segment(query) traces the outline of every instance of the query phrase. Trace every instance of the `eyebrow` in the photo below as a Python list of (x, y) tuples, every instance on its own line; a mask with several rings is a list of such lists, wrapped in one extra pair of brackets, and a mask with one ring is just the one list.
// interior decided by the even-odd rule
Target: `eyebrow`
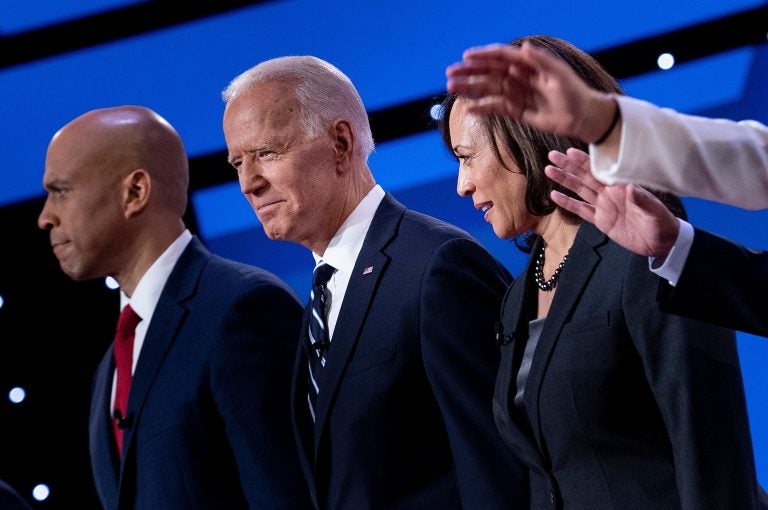
[(66, 183), (66, 182), (62, 180), (57, 178), (52, 180), (46, 181), (43, 182), (43, 188), (46, 189), (58, 189), (67, 184)]
[(239, 155), (237, 156), (228, 155), (228, 161), (230, 165), (233, 165), (234, 161), (238, 159), (242, 159), (243, 155), (253, 154), (265, 149), (266, 147), (265, 145), (261, 145), (254, 148), (241, 151)]

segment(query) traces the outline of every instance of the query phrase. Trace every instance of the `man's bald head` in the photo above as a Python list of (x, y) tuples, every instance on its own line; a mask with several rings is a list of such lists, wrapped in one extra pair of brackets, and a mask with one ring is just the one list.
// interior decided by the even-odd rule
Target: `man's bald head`
[(188, 162), (182, 141), (173, 127), (164, 119), (151, 110), (137, 106), (121, 106), (90, 111), (69, 122), (54, 135), (48, 147), (43, 182), (47, 197), (37, 225), (49, 233), (51, 244), (64, 272), (76, 280), (114, 276), (129, 296), (144, 273), (152, 264), (185, 229), (183, 215), (186, 209), (188, 180)]
[(153, 181), (154, 203), (163, 207), (172, 209), (181, 217), (185, 211), (189, 178), (186, 152), (181, 139), (175, 129), (162, 117), (146, 107), (126, 105), (115, 107), (92, 110), (72, 120), (55, 134), (49, 146), (48, 154), (59, 151), (65, 156), (88, 162), (88, 166), (106, 178), (122, 178), (134, 170), (143, 169), (149, 173)]

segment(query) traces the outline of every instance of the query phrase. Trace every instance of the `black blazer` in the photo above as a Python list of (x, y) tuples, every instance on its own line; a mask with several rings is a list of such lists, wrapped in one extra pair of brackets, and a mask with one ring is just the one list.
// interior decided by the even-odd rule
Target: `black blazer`
[(502, 318), (504, 330), (511, 342), (504, 347), (494, 400), (495, 419), (503, 436), (530, 468), (533, 509), (562, 508), (570, 510), (755, 509), (758, 490), (742, 380), (733, 332), (700, 322), (662, 313), (656, 304), (657, 277), (647, 269), (647, 259), (633, 254), (611, 242), (591, 224), (584, 223), (580, 228), (563, 271), (532, 362), (524, 393), (526, 417), (514, 405), (515, 380), (522, 350), (527, 339), (528, 309), (535, 309), (536, 291), (531, 281), (532, 263), (510, 288), (503, 303)]
[(408, 210), (387, 195), (376, 212), (348, 285), (327, 356), (327, 364), (318, 375), (320, 389), (316, 406), (317, 421), (313, 428), (307, 405), (307, 358), (301, 349), (296, 358), (293, 394), (293, 417), (304, 470), (316, 507), (323, 510), (508, 509), (529, 507), (524, 469), (503, 445), (493, 422), (491, 403), (499, 355), (494, 339), (494, 323), (509, 276), (505, 269), (482, 247), (467, 234), (443, 222)]
[(288, 287), (273, 275), (259, 269), (229, 261), (211, 254), (196, 238), (191, 241), (176, 264), (164, 288), (148, 329), (134, 374), (127, 411), (132, 424), (125, 432), (122, 458), (118, 460), (109, 419), (109, 407), (114, 365), (111, 346), (102, 360), (95, 377), (90, 420), (90, 451), (97, 492), (105, 509), (204, 509), (275, 508), (306, 509), (309, 505), (290, 428), (289, 392), (292, 366), (303, 309)]
[(716, 235), (696, 228), (693, 244), (679, 281), (674, 288), (662, 279), (659, 288), (659, 299), (664, 311), (714, 323), (723, 326), (762, 336), (768, 336), (768, 253), (751, 250)]

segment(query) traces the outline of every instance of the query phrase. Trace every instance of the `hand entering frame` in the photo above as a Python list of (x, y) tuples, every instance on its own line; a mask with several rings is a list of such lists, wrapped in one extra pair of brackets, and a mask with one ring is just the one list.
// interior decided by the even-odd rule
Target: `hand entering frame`
[(548, 177), (577, 194), (583, 201), (577, 200), (557, 191), (551, 191), (551, 199), (561, 207), (592, 223), (616, 243), (637, 254), (663, 259), (668, 255), (678, 235), (679, 222), (660, 200), (643, 188), (634, 184), (624, 185), (603, 185), (590, 172), (589, 155), (575, 148), (569, 148), (565, 154), (557, 151), (551, 151), (548, 156), (552, 164), (545, 167), (545, 173)]

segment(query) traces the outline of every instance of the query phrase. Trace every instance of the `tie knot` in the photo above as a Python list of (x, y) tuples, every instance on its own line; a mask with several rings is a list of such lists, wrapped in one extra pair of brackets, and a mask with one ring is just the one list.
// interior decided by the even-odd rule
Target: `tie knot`
[(134, 311), (130, 305), (126, 305), (123, 309), (120, 315), (117, 326), (117, 332), (119, 333), (132, 335), (135, 329), (137, 324), (141, 321), (141, 317)]
[(315, 268), (313, 272), (313, 279), (312, 283), (313, 287), (318, 286), (325, 286), (332, 276), (336, 269), (332, 266), (326, 263), (321, 261)]

